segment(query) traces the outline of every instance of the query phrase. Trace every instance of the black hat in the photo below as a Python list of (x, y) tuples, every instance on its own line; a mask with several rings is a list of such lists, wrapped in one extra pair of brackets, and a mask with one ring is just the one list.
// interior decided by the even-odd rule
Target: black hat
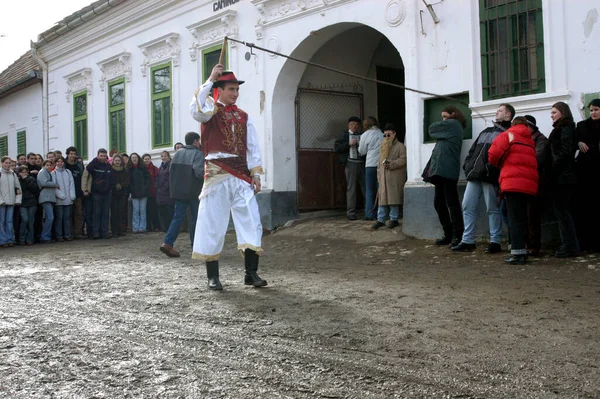
[(361, 119), (355, 116), (353, 116), (348, 119), (348, 123), (353, 122), (362, 123)]
[(524, 118), (527, 119), (528, 123), (534, 130), (534, 131), (538, 131), (539, 130), (536, 124), (536, 118), (530, 115), (525, 115)]
[(213, 84), (214, 89), (215, 88), (222, 88), (224, 87), (226, 83), (234, 83), (243, 84), (245, 81), (238, 80), (235, 75), (233, 71), (224, 71), (217, 81)]

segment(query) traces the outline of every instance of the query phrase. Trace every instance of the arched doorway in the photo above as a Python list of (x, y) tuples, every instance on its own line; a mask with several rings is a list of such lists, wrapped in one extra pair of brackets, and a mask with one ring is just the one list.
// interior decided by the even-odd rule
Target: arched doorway
[[(291, 128), (295, 133), (295, 149), (293, 156), (296, 164), (295, 177), (298, 212), (328, 209), (344, 209), (346, 204), (344, 168), (338, 161), (338, 156), (333, 150), (335, 141), (347, 127), (347, 119), (351, 116), (376, 116), (381, 124), (394, 123), (401, 138), (405, 133), (405, 106), (404, 91), (375, 83), (288, 60), (281, 69), (273, 98), (272, 124), (274, 132), (286, 132), (280, 143), (289, 150), (292, 143), (289, 136)], [(355, 23), (338, 23), (313, 32), (292, 52), (293, 56), (359, 75), (404, 85), (404, 64), (396, 48), (382, 33), (368, 26)], [(292, 160), (289, 151), (274, 150), (274, 165), (281, 165), (282, 176)], [(295, 105), (292, 122), (288, 102), (293, 98)]]

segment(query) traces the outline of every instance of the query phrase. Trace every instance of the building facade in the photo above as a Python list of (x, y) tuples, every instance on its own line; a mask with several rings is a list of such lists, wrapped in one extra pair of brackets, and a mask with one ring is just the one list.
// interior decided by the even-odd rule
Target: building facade
[(42, 77), (39, 65), (30, 52), (21, 57), (0, 74), (0, 157), (7, 156), (16, 159), (17, 155), (32, 152), (43, 153), (43, 130)]
[[(418, 0), (243, 0), (235, 1), (163, 0), (99, 0), (40, 35), (32, 50), (44, 68), (43, 96), (47, 95), (45, 145), (51, 150), (76, 145), (89, 160), (100, 147), (127, 152), (148, 152), (158, 161), (161, 150), (170, 149), (189, 131), (199, 131), (199, 125), (190, 117), (188, 107), (196, 88), (206, 80), (220, 53), (224, 36), (269, 49), (273, 54), (230, 41), (226, 50), (226, 66), (244, 80), (238, 104), (252, 116), (259, 132), (266, 176), (259, 199), (264, 225), (270, 229), (303, 211), (344, 207), (343, 171), (332, 151), (335, 138), (345, 129), (348, 116), (377, 116), (381, 123), (393, 122), (406, 142), (408, 157), (404, 233), (426, 239), (440, 234), (433, 206), (433, 189), (419, 178), (433, 148), (425, 126), (439, 118), (439, 110), (449, 102), (422, 92), (436, 93), (456, 98), (471, 116), (463, 147), (464, 154), (480, 131), (490, 124), (499, 103), (510, 102), (520, 114), (534, 114), (543, 133), (550, 133), (549, 109), (555, 101), (567, 101), (578, 118), (583, 118), (585, 98), (600, 91), (600, 81), (593, 78), (600, 73), (600, 30), (598, 23), (598, 6), (594, 0), (444, 0), (429, 6)], [(350, 73), (342, 74), (285, 58), (282, 54)], [(383, 85), (376, 80), (394, 83), (399, 86)]]

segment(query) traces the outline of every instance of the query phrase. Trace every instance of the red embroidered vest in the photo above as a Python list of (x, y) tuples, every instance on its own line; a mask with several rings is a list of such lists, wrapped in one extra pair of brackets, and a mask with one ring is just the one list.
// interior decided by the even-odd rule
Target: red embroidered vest
[(201, 142), (203, 151), (206, 157), (209, 153), (220, 152), (234, 154), (246, 160), (247, 142), (247, 128), (248, 114), (234, 106), (231, 111), (226, 111), (224, 105), (217, 103), (216, 106), (218, 110), (210, 120), (201, 124)]
[(220, 152), (237, 155), (237, 157), (215, 159), (210, 161), (223, 169), (229, 173), (249, 183), (251, 182), (250, 173), (247, 166), (247, 128), (248, 114), (235, 106), (230, 106), (226, 107), (220, 103), (216, 103), (217, 111), (210, 120), (201, 124), (201, 139), (202, 149), (206, 157), (210, 153)]

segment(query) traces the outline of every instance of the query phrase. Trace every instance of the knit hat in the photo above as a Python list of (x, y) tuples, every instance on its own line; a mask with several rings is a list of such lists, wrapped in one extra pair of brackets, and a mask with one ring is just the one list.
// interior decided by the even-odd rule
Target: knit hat
[(534, 131), (537, 131), (538, 129), (537, 124), (536, 126), (536, 121), (535, 117), (534, 117), (530, 115), (525, 115), (524, 118), (526, 118), (528, 122), (529, 125), (534, 128)]

